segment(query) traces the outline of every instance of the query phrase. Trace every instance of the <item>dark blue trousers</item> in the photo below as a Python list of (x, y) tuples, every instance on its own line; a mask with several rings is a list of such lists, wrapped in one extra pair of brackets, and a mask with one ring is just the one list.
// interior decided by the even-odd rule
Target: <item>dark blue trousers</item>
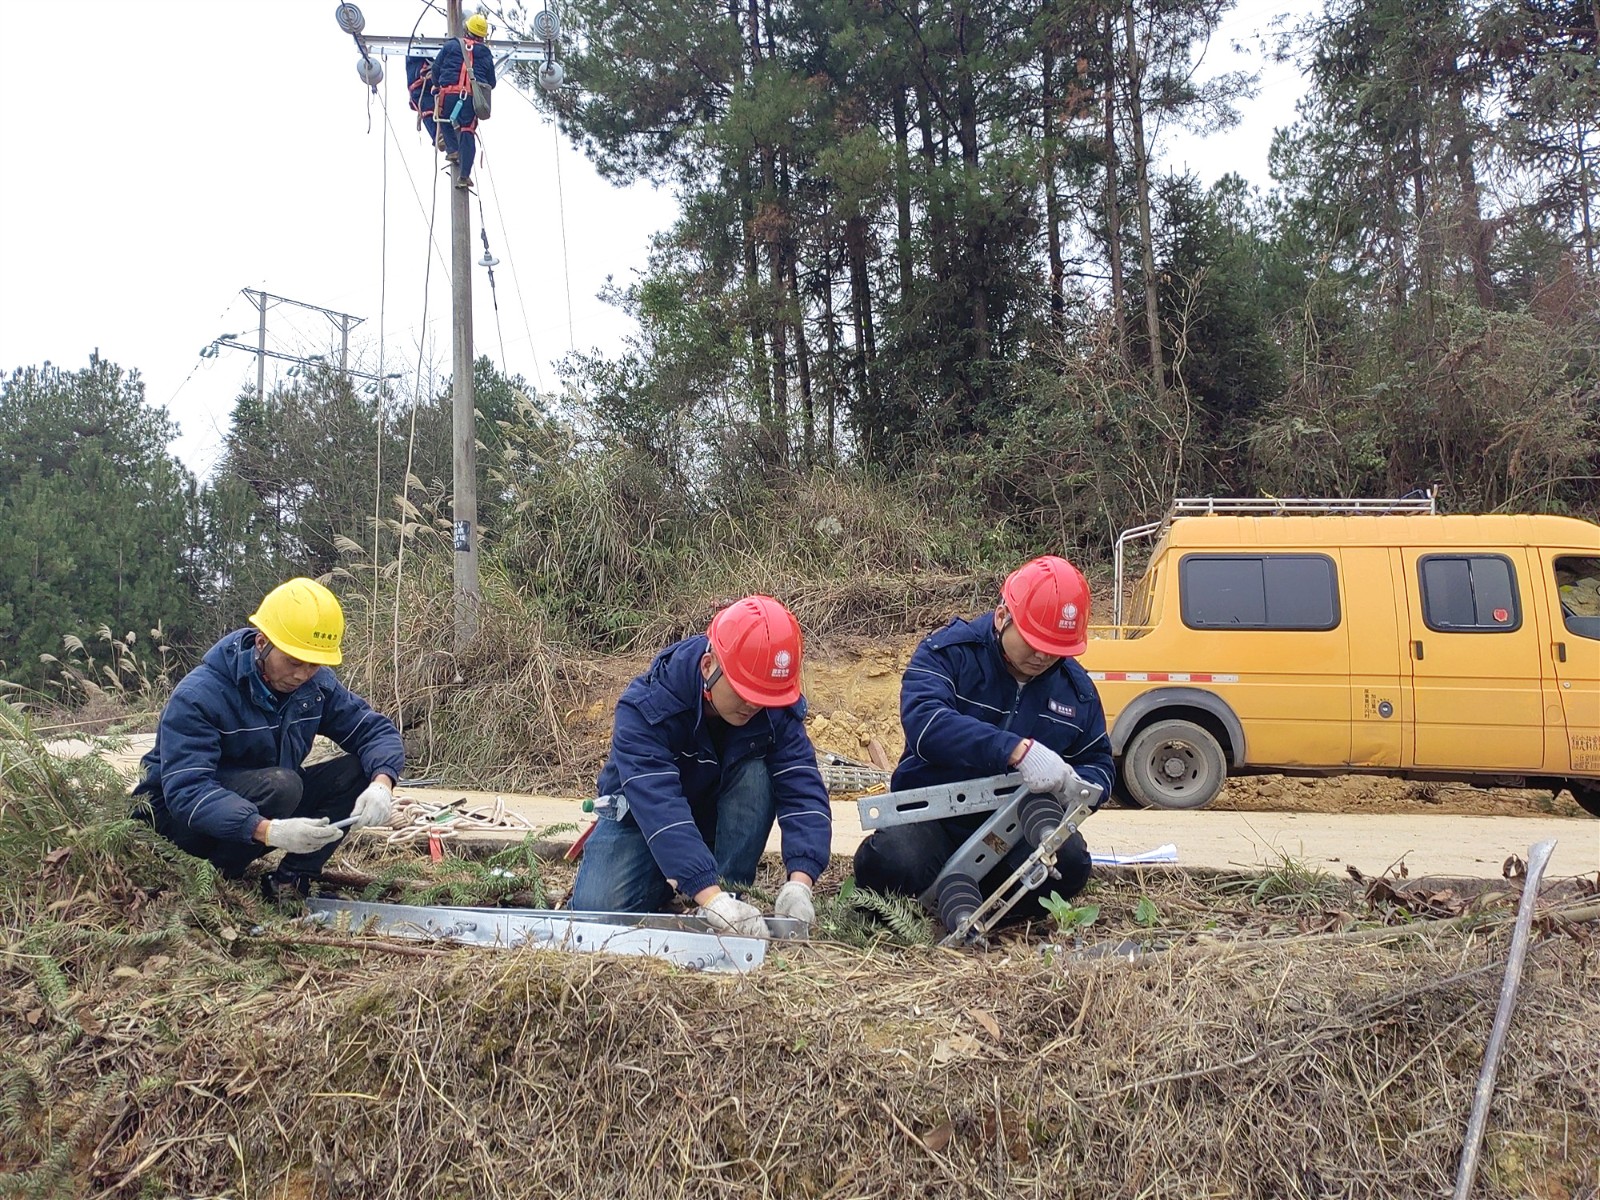
[[(370, 781), (358, 758), (344, 753), (332, 759), (302, 769), (268, 768), (221, 771), (216, 775), (219, 783), (254, 803), (266, 819), (327, 817), (331, 822), (350, 817), (356, 798)], [(224, 841), (196, 831), (162, 808), (155, 820), (156, 831), (190, 854), (210, 860), (226, 878), (240, 879), (253, 861), (273, 851), (255, 840), (247, 843)], [(338, 845), (337, 841), (311, 854), (285, 854), (279, 870), (311, 876), (319, 874)]]

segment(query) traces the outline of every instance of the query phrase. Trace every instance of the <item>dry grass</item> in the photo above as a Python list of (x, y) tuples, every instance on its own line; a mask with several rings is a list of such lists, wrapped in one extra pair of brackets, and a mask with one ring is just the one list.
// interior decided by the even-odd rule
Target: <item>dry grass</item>
[[(1165, 868), (1102, 872), (1090, 888), (1101, 915), (1075, 945), (1050, 946), (1042, 924), (983, 954), (831, 944), (777, 945), (762, 971), (746, 978), (684, 974), (655, 961), (331, 941), (288, 924), (117, 815), (121, 796), (85, 764), (56, 767), (19, 726), (0, 742), (0, 907), (7, 939), (0, 967), (0, 1193), (7, 1196), (562, 1197), (1318, 1197), (1385, 1199), (1448, 1193), (1497, 995), (1516, 886), (1460, 901), (1465, 920), (1406, 926), (1395, 880), (1378, 894), (1287, 867), (1255, 882)], [(1477, 1198), (1593, 1197), (1600, 1183), (1600, 969), (1592, 925), (1542, 921), (1500, 1072)], [(472, 864), (427, 865), (376, 849), (350, 862), (405, 889), (474, 884)], [(562, 867), (506, 861), (556, 893), (567, 882)], [(1152, 950), (1135, 961), (1095, 954), (1129, 938)], [(1359, 922), (1383, 942), (1340, 935)], [(1563, 895), (1600, 887), (1566, 882)]]
[[(819, 946), (781, 951), (759, 975), (737, 980), (676, 974), (653, 963), (492, 951), (332, 964), (307, 950), (296, 956), (296, 985), (214, 1006), (196, 997), (191, 1020), (164, 1035), (139, 1019), (137, 993), (99, 1001), (99, 1037), (59, 1062), (57, 1117), (80, 1117), (78, 1184), (130, 1195), (146, 1180), (161, 1193), (380, 1196), (1108, 1196), (1424, 1196), (1447, 1192), (1497, 989), (1502, 939), (1452, 937), (1406, 949), (1282, 945), (1140, 961), (1048, 962), (1035, 950), (976, 956), (931, 951), (887, 956)], [(1535, 951), (1500, 1082), (1480, 1196), (1577, 1195), (1597, 1183), (1600, 1014), (1592, 953), (1559, 938)], [(13, 1028), (26, 1055), (42, 1036)]]
[[(1040, 946), (1037, 930), (986, 954), (785, 945), (749, 978), (693, 976), (645, 960), (413, 947), (407, 956), (297, 942), (291, 929), (252, 939), (246, 926), (200, 938), (196, 958), (124, 951), (120, 975), (100, 968), (52, 1003), (19, 960), (7, 960), (0, 1032), (36, 1081), (17, 1109), (36, 1148), (0, 1168), (37, 1172), (65, 1146), (59, 1195), (1010, 1197), (1382, 1197), (1441, 1195), (1449, 1190), (1507, 948), (1504, 896), (1479, 926), (1427, 927), (1379, 946), (1296, 934), (1341, 925), (1240, 902), (1231, 878), (1165, 870), (1109, 873), (1096, 884), (1100, 946), (1133, 936), (1175, 946), (1131, 961)], [(1600, 1184), (1600, 964), (1584, 928), (1551, 928), (1534, 949), (1502, 1066), (1478, 1197), (1591, 1196)], [(1155, 929), (1131, 920), (1141, 897), (1161, 914)], [(219, 950), (238, 975), (218, 975)]]

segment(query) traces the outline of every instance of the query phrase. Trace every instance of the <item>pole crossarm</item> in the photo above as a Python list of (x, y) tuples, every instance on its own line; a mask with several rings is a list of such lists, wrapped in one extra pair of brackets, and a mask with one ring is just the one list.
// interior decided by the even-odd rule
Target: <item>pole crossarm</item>
[[(255, 346), (232, 339), (217, 338), (210, 343), (212, 347), (237, 349), (253, 355), (262, 355), (266, 357), (306, 366), (321, 365), (333, 370), (339, 369), (322, 359), (295, 355), (268, 349), (263, 350)], [(381, 377), (374, 374), (351, 369), (339, 370), (339, 373), (377, 382)]]
[[(413, 38), (384, 35), (363, 35), (362, 42), (371, 54), (387, 57), (418, 55), (434, 58), (449, 38)], [(545, 61), (552, 53), (551, 42), (490, 40), (486, 43), (492, 52), (497, 65), (507, 61)]]
[(348, 321), (350, 329), (365, 322), (366, 318), (359, 317), (320, 306), (265, 292), (246, 289), (244, 293), (250, 297), (259, 297), (264, 301), (274, 301), (293, 305), (297, 307), (319, 312), (327, 317), (337, 326)]

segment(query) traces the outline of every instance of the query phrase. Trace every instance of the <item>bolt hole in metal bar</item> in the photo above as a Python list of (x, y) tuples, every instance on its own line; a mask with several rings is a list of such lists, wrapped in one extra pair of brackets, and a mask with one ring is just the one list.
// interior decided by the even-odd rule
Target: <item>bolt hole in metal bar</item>
[(994, 811), (1013, 798), (1019, 799), (1022, 787), (1019, 775), (1011, 773), (951, 784), (944, 784), (861, 798), (857, 802), (862, 829), (876, 829), (976, 813)]

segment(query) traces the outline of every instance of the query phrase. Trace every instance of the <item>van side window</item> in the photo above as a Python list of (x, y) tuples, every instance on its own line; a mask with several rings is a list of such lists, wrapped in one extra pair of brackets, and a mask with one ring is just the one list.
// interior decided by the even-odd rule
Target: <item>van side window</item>
[(1184, 556), (1180, 562), (1180, 589), (1183, 624), (1194, 629), (1279, 630), (1333, 630), (1340, 622), (1335, 566), (1331, 558), (1321, 555), (1195, 555)]
[(1554, 577), (1564, 623), (1567, 631), (1579, 637), (1600, 640), (1600, 557), (1562, 556), (1554, 561)]
[(1520, 628), (1521, 618), (1514, 568), (1507, 558), (1497, 555), (1434, 555), (1423, 557), (1419, 562), (1423, 616), (1429, 629), (1441, 632), (1511, 632)]

